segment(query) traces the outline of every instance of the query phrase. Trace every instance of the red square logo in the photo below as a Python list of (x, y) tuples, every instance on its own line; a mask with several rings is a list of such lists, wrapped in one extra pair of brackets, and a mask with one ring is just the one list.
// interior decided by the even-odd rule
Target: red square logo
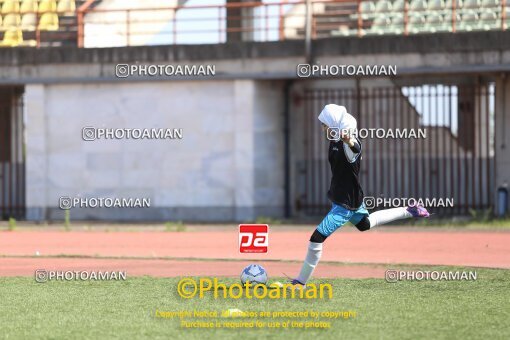
[(269, 233), (269, 226), (265, 224), (240, 224), (239, 227), (239, 248), (241, 253), (268, 253)]

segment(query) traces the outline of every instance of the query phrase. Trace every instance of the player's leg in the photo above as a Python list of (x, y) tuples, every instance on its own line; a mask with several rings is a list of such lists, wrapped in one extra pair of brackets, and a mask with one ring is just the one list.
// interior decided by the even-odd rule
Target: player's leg
[(299, 284), (304, 285), (309, 279), (312, 275), (314, 271), (320, 260), (322, 254), (323, 244), (327, 237), (323, 235), (316, 229), (312, 235), (309, 242), (307, 253), (300, 272), (296, 279), (292, 280), (292, 284)]
[(299, 284), (304, 285), (309, 280), (320, 260), (322, 253), (324, 241), (335, 231), (342, 226), (349, 220), (353, 213), (350, 211), (340, 206), (333, 204), (333, 207), (316, 229), (312, 235), (309, 243), (306, 257), (300, 272), (296, 279), (292, 280), (292, 284)]
[(415, 205), (411, 205), (406, 208), (402, 207), (382, 210), (369, 214), (364, 207), (360, 208), (354, 215), (350, 221), (355, 225), (358, 230), (365, 231), (379, 225), (386, 224), (398, 220), (416, 217), (429, 217), (430, 215), (428, 211), (423, 206)]

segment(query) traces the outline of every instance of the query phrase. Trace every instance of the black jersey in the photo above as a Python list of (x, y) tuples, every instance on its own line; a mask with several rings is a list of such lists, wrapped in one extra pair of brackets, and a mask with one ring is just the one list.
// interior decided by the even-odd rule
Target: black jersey
[(328, 198), (334, 203), (350, 210), (356, 210), (362, 205), (364, 196), (362, 188), (360, 184), (359, 177), (362, 147), (360, 142), (357, 138), (355, 145), (352, 149), (342, 141), (335, 142), (331, 140), (329, 148), (329, 161), (332, 173), (331, 185), (328, 194)]

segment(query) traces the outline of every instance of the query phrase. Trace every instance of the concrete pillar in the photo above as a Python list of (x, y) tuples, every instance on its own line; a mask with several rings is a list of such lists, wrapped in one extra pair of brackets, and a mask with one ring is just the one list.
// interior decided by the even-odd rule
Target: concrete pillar
[[(495, 169), (496, 179), (495, 177), (496, 195), (497, 195), (497, 189), (501, 187), (507, 187), (509, 190), (510, 182), (510, 73), (502, 76), (497, 80), (496, 87), (495, 116)], [(497, 196), (496, 198), (496, 204), (495, 209), (497, 209)]]
[(27, 220), (38, 221), (46, 219), (45, 212), (48, 204), (47, 199), (47, 183), (48, 179), (47, 172), (47, 155), (46, 151), (47, 137), (45, 103), (45, 89), (44, 85), (27, 85), (25, 89), (25, 106), (26, 118), (25, 125), (26, 147), (26, 196)]
[(234, 149), (235, 169), (235, 178), (233, 179), (236, 184), (234, 196), (235, 220), (240, 221), (247, 221), (255, 219), (255, 214), (254, 179), (255, 175), (254, 163), (255, 159), (254, 154), (254, 131), (253, 127), (254, 121), (254, 99), (255, 85), (254, 81), (248, 80), (239, 80), (234, 83), (235, 116), (234, 135), (235, 145)]
[(235, 176), (232, 180), (236, 182), (234, 198), (235, 216), (236, 221), (254, 221), (258, 216), (282, 218), (284, 211), (284, 181), (283, 110), (283, 83), (247, 80), (236, 80), (234, 89), (235, 111), (235, 126), (234, 130), (235, 140), (234, 154), (235, 160)]

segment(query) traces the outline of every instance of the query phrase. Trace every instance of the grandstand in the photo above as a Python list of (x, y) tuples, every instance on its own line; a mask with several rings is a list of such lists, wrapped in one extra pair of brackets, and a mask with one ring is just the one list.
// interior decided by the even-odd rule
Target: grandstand
[(326, 3), (322, 13), (314, 13), (313, 22), (315, 38), (331, 36), (348, 36), (417, 34), (426, 33), (476, 31), (500, 30), (510, 28), (510, 7), (501, 0), (413, 0), (409, 1), (401, 0), (390, 1), (386, 0), (378, 1), (361, 1), (359, 7), (351, 2), (336, 2)]
[[(459, 1), (456, 5), (454, 1), (432, 0), (428, 2), (423, 0), (415, 0), (410, 3), (408, 12), (405, 14), (404, 1), (398, 0), (393, 3), (386, 1), (377, 2), (377, 6), (369, 2), (367, 3), (368, 7), (367, 14), (375, 19), (368, 33), (373, 34), (380, 34), (391, 33), (400, 34), (403, 32), (405, 19), (407, 13), (408, 27), (407, 25), (408, 32), (412, 34), (444, 32), (457, 30), (458, 31), (493, 30), (505, 28), (505, 23), (508, 24), (508, 15), (505, 15), (508, 11), (508, 7), (502, 7), (500, 0), (466, 0), (463, 2)], [(379, 11), (382, 9), (387, 12)]]
[[(199, 41), (203, 36), (217, 37), (217, 40), (200, 41), (212, 43), (230, 41), (233, 37), (242, 36), (243, 41), (257, 41), (303, 39), (305, 35), (306, 1), (287, 1), (267, 3), (256, 1), (242, 3), (223, 5), (190, 5), (184, 0), (163, 2), (154, 0), (134, 3), (112, 0), (105, 1), (43, 0), (0, 0), (0, 46), (6, 47), (27, 46), (37, 47), (71, 45), (82, 47), (102, 47), (156, 44), (176, 44), (183, 41)], [(313, 0), (311, 8), (312, 38), (323, 38), (335, 36), (408, 35), (428, 33), (506, 30), (510, 27), (510, 0), (393, 0), (365, 1), (343, 0)], [(199, 20), (203, 25), (194, 25)]]
[(86, 1), (64, 0), (0, 0), (0, 33), (2, 37), (0, 41), (0, 46), (6, 47), (29, 46), (40, 46), (57, 45), (76, 44), (77, 20), (77, 9)]

